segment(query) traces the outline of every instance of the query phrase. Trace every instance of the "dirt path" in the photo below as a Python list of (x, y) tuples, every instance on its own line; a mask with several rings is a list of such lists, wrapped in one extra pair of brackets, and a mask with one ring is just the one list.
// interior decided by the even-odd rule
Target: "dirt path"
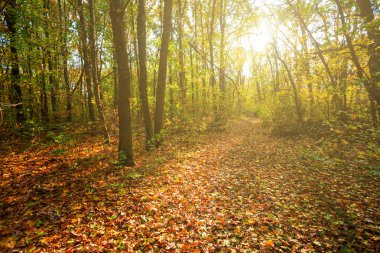
[(36, 250), (49, 252), (62, 250), (87, 251), (118, 251), (205, 252), (309, 252), (333, 251), (351, 252), (360, 251), (379, 252), (380, 238), (379, 199), (380, 179), (359, 166), (347, 166), (326, 161), (316, 161), (302, 157), (302, 147), (307, 144), (307, 139), (293, 140), (273, 138), (258, 120), (246, 119), (235, 123), (228, 127), (226, 132), (204, 134), (201, 141), (164, 146), (159, 154), (155, 154), (154, 162), (131, 170), (119, 169), (110, 169), (68, 182), (47, 192), (35, 190), (18, 203), (18, 215), (9, 211), (17, 209), (7, 202), (2, 205), (5, 214), (1, 215), (2, 246), (6, 249)]

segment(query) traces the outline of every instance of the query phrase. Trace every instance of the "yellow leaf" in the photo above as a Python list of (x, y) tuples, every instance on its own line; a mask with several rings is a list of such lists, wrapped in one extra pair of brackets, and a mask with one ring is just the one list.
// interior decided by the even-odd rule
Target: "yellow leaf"
[(82, 208), (81, 204), (77, 204), (73, 206), (72, 209), (74, 210), (78, 210)]
[(273, 248), (274, 247), (274, 243), (273, 240), (268, 240), (264, 245), (265, 247), (269, 247)]

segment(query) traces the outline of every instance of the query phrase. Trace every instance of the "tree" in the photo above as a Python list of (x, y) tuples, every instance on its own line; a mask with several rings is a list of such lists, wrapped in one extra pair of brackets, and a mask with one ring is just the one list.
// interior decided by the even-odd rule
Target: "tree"
[(51, 35), (51, 21), (54, 17), (51, 16), (51, 6), (50, 0), (44, 0), (43, 4), (43, 8), (45, 19), (45, 28), (44, 26), (45, 42), (46, 40), (44, 51), (46, 51), (46, 56), (48, 71), (48, 76), (50, 91), (50, 96), (51, 106), (53, 118), (55, 120), (57, 119), (58, 101), (58, 91), (59, 87), (55, 77), (54, 60), (54, 56), (52, 51), (54, 50), (55, 44)]
[(82, 0), (78, 0), (77, 2), (78, 6), (78, 12), (80, 20), (79, 34), (80, 36), (82, 48), (81, 47), (82, 51), (83, 67), (84, 75), (87, 91), (87, 102), (89, 113), (90, 121), (95, 122), (95, 114), (93, 102), (93, 91), (91, 85), (91, 67), (89, 58), (88, 45), (86, 26), (87, 26), (86, 21), (84, 14), (84, 10)]
[(166, 82), (167, 70), (168, 52), (170, 37), (172, 26), (172, 0), (164, 0), (164, 9), (163, 28), (161, 46), (160, 52), (159, 67), (157, 84), (156, 105), (154, 127), (154, 131), (155, 135), (159, 135), (164, 125), (164, 114), (165, 98)]
[(138, 3), (137, 29), (138, 44), (139, 64), (140, 69), (139, 84), (139, 91), (142, 108), (145, 129), (146, 149), (150, 149), (150, 143), (153, 136), (152, 122), (150, 114), (147, 87), (148, 75), (147, 77), (146, 54), (146, 21), (145, 0), (139, 0)]
[(105, 121), (104, 111), (103, 104), (100, 97), (100, 82), (99, 77), (100, 75), (97, 60), (96, 38), (95, 15), (95, 7), (94, 0), (88, 0), (89, 5), (90, 25), (90, 29), (89, 40), (91, 56), (91, 74), (93, 85), (94, 95), (99, 115), (100, 123), (101, 123), (106, 141), (109, 142), (110, 138), (108, 132), (107, 125)]
[(214, 33), (214, 29), (216, 6), (216, 0), (209, 0), (212, 1), (211, 14), (211, 18), (209, 26), (208, 35), (208, 41), (210, 60), (210, 85), (212, 92), (212, 101), (214, 116), (216, 120), (217, 118), (218, 113), (217, 110), (216, 93), (215, 89), (216, 81), (215, 73), (214, 58), (214, 52), (213, 48), (214, 46), (213, 41)]
[(18, 54), (17, 45), (17, 32), (16, 28), (17, 18), (17, 9), (16, 0), (10, 0), (9, 4), (6, 6), (5, 15), (5, 19), (9, 34), (10, 38), (11, 66), (11, 88), (10, 101), (12, 105), (15, 109), (16, 115), (16, 122), (21, 123), (25, 120), (25, 116), (23, 110), (23, 105), (22, 92), (20, 82), (20, 71)]
[(226, 120), (224, 116), (225, 112), (224, 110), (225, 108), (225, 100), (226, 84), (225, 57), (225, 38), (226, 16), (226, 5), (224, 2), (224, 0), (220, 0), (220, 14), (219, 19), (220, 33), (220, 69), (219, 86), (221, 93), (219, 105), (219, 109), (217, 117), (217, 120), (221, 120), (222, 121)]
[(131, 86), (129, 62), (129, 58), (127, 52), (126, 36), (124, 26), (124, 18), (125, 2), (122, 0), (110, 0), (110, 14), (112, 26), (113, 42), (115, 49), (115, 53), (118, 70), (119, 95), (118, 100), (119, 131), (119, 160), (125, 165), (130, 166), (134, 165), (133, 154), (131, 114), (130, 104), (131, 96)]
[(372, 7), (370, 0), (356, 0), (360, 11), (360, 15), (364, 21), (364, 27), (367, 32), (368, 37), (371, 41), (368, 47), (368, 52), (369, 58), (368, 62), (369, 70), (371, 77), (367, 87), (367, 89), (371, 97), (375, 100), (378, 114), (380, 118), (380, 34), (379, 27), (376, 23)]
[(294, 100), (295, 102), (297, 115), (298, 117), (298, 121), (302, 123), (303, 121), (303, 113), (301, 105), (300, 97), (299, 96), (298, 91), (295, 80), (294, 79), (286, 61), (282, 59), (276, 47), (274, 47), (274, 52), (275, 50), (276, 55), (279, 60), (283, 65), (284, 66), (288, 76), (292, 88)]
[(185, 114), (187, 101), (186, 94), (187, 90), (186, 89), (186, 75), (185, 71), (184, 52), (184, 46), (183, 39), (184, 27), (183, 18), (185, 14), (186, 9), (181, 5), (183, 4), (182, 0), (178, 0), (177, 7), (178, 7), (177, 14), (178, 18), (177, 16), (178, 24), (177, 22), (178, 30), (178, 46), (179, 48), (178, 53), (180, 69), (179, 74), (179, 84), (181, 91), (181, 93), (182, 113)]
[(313, 34), (308, 27), (305, 22), (301, 15), (301, 14), (292, 3), (288, 0), (286, 0), (286, 1), (299, 21), (304, 30), (306, 31), (310, 38), (316, 50), (316, 52), (318, 56), (324, 67), (325, 71), (327, 74), (331, 84), (333, 88), (333, 103), (335, 107), (336, 111), (340, 109), (338, 92), (337, 89), (338, 85), (336, 80), (333, 74), (332, 73), (331, 68), (326, 60), (325, 56), (323, 54), (319, 44), (314, 37)]
[(373, 123), (376, 127), (378, 125), (378, 121), (377, 117), (376, 108), (374, 101), (375, 98), (373, 97), (370, 89), (370, 85), (367, 74), (362, 67), (356, 52), (353, 44), (352, 39), (348, 33), (349, 29), (346, 22), (344, 13), (342, 5), (340, 1), (341, 0), (334, 0), (337, 6), (338, 11), (342, 27), (343, 34), (349, 50), (350, 51), (351, 59), (355, 66), (357, 71), (357, 75), (358, 77), (363, 83), (368, 92), (370, 100), (371, 100), (371, 114)]

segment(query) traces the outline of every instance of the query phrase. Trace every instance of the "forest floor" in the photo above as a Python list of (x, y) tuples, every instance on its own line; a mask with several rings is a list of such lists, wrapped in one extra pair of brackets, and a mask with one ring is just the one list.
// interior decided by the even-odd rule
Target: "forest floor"
[(34, 137), (29, 138), (30, 143), (9, 137), (6, 144), (0, 147), (0, 165), (3, 171), (0, 192), (0, 251), (23, 252), (33, 251), (44, 252), (151, 252), (367, 252), (380, 252), (380, 176), (376, 161), (328, 159), (316, 154), (314, 150), (317, 141), (306, 137), (292, 138), (274, 138), (258, 119), (245, 118), (229, 123), (225, 131), (207, 131), (194, 135), (174, 133), (167, 137), (162, 147), (149, 153), (143, 151), (141, 145), (137, 147), (136, 156), (137, 165), (133, 168), (123, 167), (117, 164), (115, 144), (105, 145), (97, 138), (86, 136), (71, 138), (61, 135), (50, 134), (51, 144), (43, 144)]

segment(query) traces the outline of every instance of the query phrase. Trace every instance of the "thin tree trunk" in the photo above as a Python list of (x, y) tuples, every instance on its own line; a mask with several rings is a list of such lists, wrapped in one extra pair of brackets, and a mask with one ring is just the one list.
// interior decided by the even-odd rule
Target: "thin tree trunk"
[(276, 57), (274, 58), (275, 64), (275, 92), (278, 92), (280, 88), (280, 78), (279, 69), (278, 58)]
[(87, 101), (89, 113), (90, 121), (95, 122), (95, 116), (94, 107), (92, 99), (93, 97), (93, 93), (91, 85), (91, 73), (90, 68), (91, 68), (89, 59), (88, 58), (87, 36), (86, 29), (86, 22), (85, 20), (83, 7), (82, 0), (77, 0), (78, 6), (78, 12), (80, 19), (80, 26), (79, 33), (81, 41), (82, 47), (83, 68), (87, 92)]
[(281, 58), (277, 49), (278, 48), (274, 48), (276, 54), (281, 63), (284, 65), (286, 71), (290, 82), (292, 86), (293, 93), (296, 107), (297, 114), (299, 122), (303, 123), (303, 115), (301, 106), (301, 102), (299, 97), (297, 88), (291, 72), (288, 66), (285, 61)]
[[(271, 83), (272, 81), (273, 87), (273, 93), (277, 92), (276, 91), (276, 76), (275, 69), (274, 69), (272, 61), (269, 55), (269, 53), (267, 53), (266, 57), (268, 61), (270, 69)], [(273, 59), (275, 57), (274, 55)], [(253, 56), (252, 59), (254, 58)], [(252, 73), (254, 73), (253, 71)]]
[[(31, 57), (28, 55), (27, 59), (28, 63), (28, 77), (29, 81), (28, 88), (28, 93), (29, 111), (30, 109), (29, 115), (29, 119), (33, 120), (34, 118), (35, 113), (34, 106), (34, 102), (33, 81), (32, 83), (33, 75), (31, 60)], [(29, 45), (29, 50), (32, 51), (32, 48), (30, 44)]]
[(174, 115), (174, 97), (173, 80), (173, 65), (170, 65), (169, 68), (169, 113), (170, 119), (173, 119)]
[(46, 87), (46, 80), (45, 76), (46, 66), (46, 62), (45, 55), (42, 56), (41, 73), (41, 85), (42, 85), (40, 97), (41, 111), (42, 118), (44, 122), (48, 122), (49, 120), (49, 116), (48, 103)]
[(195, 93), (196, 95), (195, 87), (195, 83), (194, 78), (195, 80), (194, 73), (194, 67), (193, 50), (190, 46), (190, 66), (191, 84), (191, 103), (193, 114), (195, 111)]
[(302, 40), (304, 54), (303, 58), (304, 66), (306, 74), (306, 80), (308, 89), (309, 101), (310, 105), (309, 112), (311, 118), (313, 118), (315, 113), (314, 112), (314, 106), (315, 102), (314, 98), (313, 85), (310, 79), (311, 73), (310, 69), (309, 52), (306, 31), (302, 25), (301, 24)]
[(95, 7), (94, 0), (88, 0), (89, 7), (90, 23), (89, 36), (89, 40), (91, 56), (90, 58), (91, 62), (91, 71), (95, 101), (97, 106), (99, 117), (100, 122), (106, 142), (109, 143), (110, 139), (104, 114), (104, 109), (103, 104), (100, 98), (100, 81), (98, 73), (99, 72), (98, 67), (97, 56), (96, 43), (96, 39), (95, 16)]
[(160, 53), (160, 57), (158, 77), (157, 85), (156, 104), (155, 116), (154, 129), (154, 133), (159, 136), (164, 125), (164, 109), (165, 97), (166, 81), (167, 71), (168, 49), (172, 25), (172, 0), (165, 0), (164, 10), (163, 29), (161, 46)]
[(219, 21), (221, 38), (220, 39), (220, 68), (219, 85), (221, 93), (219, 105), (218, 120), (222, 121), (226, 120), (224, 114), (225, 114), (224, 109), (225, 111), (225, 99), (226, 81), (225, 74), (226, 76), (225, 69), (225, 23), (226, 25), (225, 16), (225, 11), (224, 0), (220, 0), (220, 16)]
[(45, 39), (47, 42), (47, 46), (46, 51), (48, 70), (48, 75), (50, 90), (51, 105), (53, 118), (55, 120), (57, 120), (57, 114), (56, 116), (58, 103), (57, 99), (58, 85), (56, 81), (54, 76), (53, 57), (51, 50), (51, 48), (54, 44), (50, 35), (50, 23), (51, 17), (49, 11), (50, 13), (50, 1), (48, 0), (44, 0), (43, 4), (45, 20)]
[(212, 7), (211, 20), (209, 34), (208, 42), (209, 44), (210, 64), (210, 70), (211, 74), (210, 79), (210, 85), (212, 92), (212, 102), (215, 120), (217, 117), (218, 111), (217, 113), (216, 95), (215, 86), (216, 82), (215, 78), (214, 61), (213, 42), (214, 28), (214, 24), (216, 8), (216, 0), (212, 0)]
[(150, 111), (149, 109), (149, 105), (147, 89), (148, 75), (147, 77), (146, 54), (146, 21), (145, 0), (139, 0), (138, 3), (137, 31), (138, 43), (138, 50), (140, 74), (139, 79), (139, 91), (143, 114), (145, 130), (146, 148), (148, 151), (151, 147), (151, 140), (153, 136), (153, 131)]
[(177, 16), (178, 22), (178, 37), (179, 55), (178, 53), (180, 69), (179, 76), (179, 81), (181, 93), (182, 112), (182, 116), (185, 116), (187, 100), (186, 95), (186, 82), (185, 69), (184, 56), (183, 35), (183, 19), (184, 11), (182, 8), (182, 0), (178, 0), (178, 12)]
[(313, 44), (317, 51), (317, 54), (323, 65), (331, 84), (333, 88), (333, 102), (335, 105), (335, 109), (339, 111), (338, 103), (339, 97), (337, 88), (338, 88), (337, 82), (336, 81), (325, 58), (322, 53), (322, 52), (318, 43), (315, 39), (313, 35), (308, 28), (304, 20), (301, 16), (301, 15), (291, 2), (289, 0), (285, 0), (288, 4), (293, 10), (295, 15), (299, 20), (301, 25), (305, 30), (309, 36)]

